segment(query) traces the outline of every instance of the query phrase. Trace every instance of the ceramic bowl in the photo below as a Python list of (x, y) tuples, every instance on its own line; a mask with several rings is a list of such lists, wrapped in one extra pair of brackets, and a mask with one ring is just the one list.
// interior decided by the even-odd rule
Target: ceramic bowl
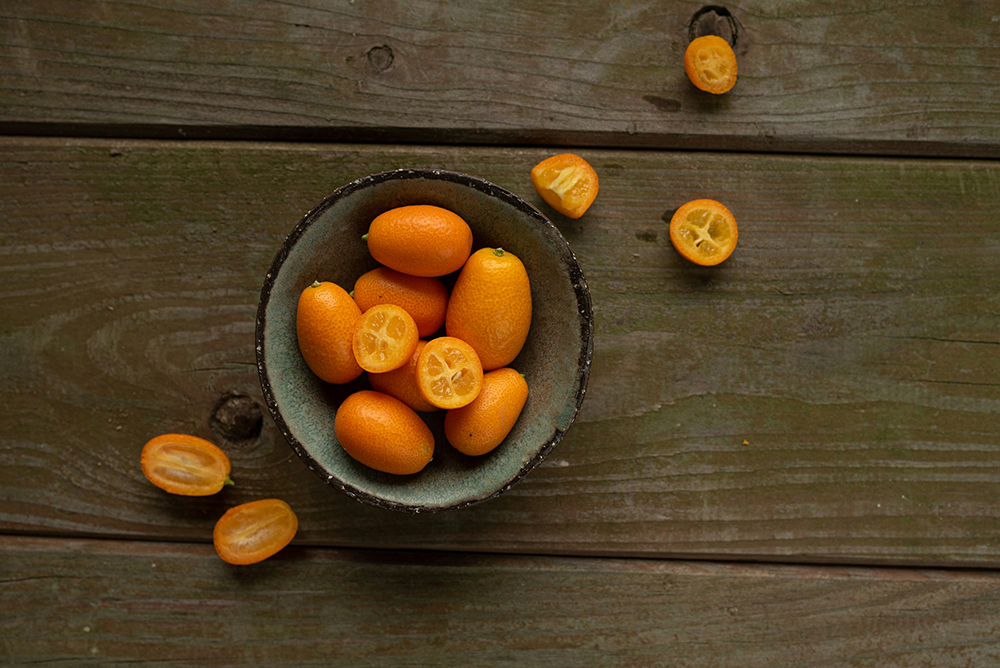
[[(367, 176), (337, 189), (299, 222), (278, 250), (262, 289), (256, 324), (256, 358), (264, 398), (275, 422), (296, 453), (328, 484), (363, 502), (388, 509), (421, 512), (460, 508), (497, 496), (517, 483), (554, 449), (574, 420), (586, 390), (593, 344), (593, 320), (589, 290), (574, 254), (555, 226), (536, 209), (512, 193), (480, 178), (439, 170), (404, 169)], [(467, 221), (473, 232), (473, 248), (501, 247), (523, 260), (531, 285), (533, 312), (528, 340), (511, 367), (526, 375), (530, 396), (513, 430), (498, 448), (483, 457), (464, 456), (449, 445), (443, 434), (443, 412), (421, 413), (436, 437), (433, 461), (420, 473), (401, 477), (372, 470), (349, 457), (334, 435), (334, 420), (339, 404), (352, 392), (370, 388), (365, 375), (342, 387), (322, 382), (308, 369), (297, 346), (295, 323), (297, 301), (302, 290), (316, 280), (331, 281), (350, 291), (359, 275), (378, 266), (361, 238), (377, 215), (391, 208), (413, 204), (432, 204), (452, 210)], [(455, 276), (442, 278), (450, 286)]]

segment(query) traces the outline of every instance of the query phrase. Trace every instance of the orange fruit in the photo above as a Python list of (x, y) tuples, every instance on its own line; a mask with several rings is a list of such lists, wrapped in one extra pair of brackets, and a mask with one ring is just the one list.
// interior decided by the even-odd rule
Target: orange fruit
[(431, 460), (434, 449), (434, 438), (429, 428), (415, 412), (401, 401), (381, 392), (365, 390), (349, 395), (337, 410), (334, 423), (335, 435), (346, 452), (357, 461), (375, 470), (398, 475), (406, 475), (420, 472)]
[(358, 364), (366, 371), (378, 373), (387, 372), (405, 365), (412, 355), (418, 342), (417, 326), (413, 319), (402, 307), (392, 304), (379, 304), (365, 311), (359, 319), (353, 340), (353, 352)]
[(457, 337), (471, 345), (478, 355), (485, 371), (507, 366), (517, 356), (526, 340), (530, 325), (532, 310), (530, 283), (524, 266), (516, 256), (501, 249), (484, 248), (477, 251), (471, 256), (459, 275), (452, 291), (446, 314), (446, 331), (449, 336)]
[(594, 201), (598, 193), (599, 185), (597, 173), (588, 162), (578, 155), (567, 153), (553, 156), (537, 164), (531, 171), (531, 181), (538, 192), (548, 204), (564, 215), (575, 219), (581, 217)]
[(213, 534), (213, 542), (218, 555), (225, 561), (232, 564), (243, 565), (257, 563), (275, 554), (289, 544), (297, 532), (298, 520), (296, 515), (288, 504), (278, 499), (262, 499), (230, 508), (216, 523)]
[(442, 276), (459, 270), (468, 258), (472, 247), (472, 232), (467, 223), (458, 215), (444, 208), (428, 205), (414, 205), (395, 208), (381, 214), (373, 220), (365, 237), (371, 254), (379, 263), (401, 272), (415, 276), (430, 277)]
[(523, 376), (512, 368), (501, 368), (484, 374), (482, 389), (476, 399), (466, 406), (450, 411), (445, 415), (444, 427), (447, 440), (458, 450), (467, 455), (483, 455), (495, 449), (507, 436), (520, 415), (528, 396), (528, 386)]
[(481, 390), (483, 378), (483, 368), (475, 351), (467, 342), (448, 336), (432, 339), (423, 349), (417, 361), (416, 378), (418, 387), (423, 397), (434, 406), (445, 409), (454, 409), (468, 404), (474, 400)]
[(685, 70), (690, 81), (698, 88), (709, 93), (718, 94), (726, 93), (735, 85), (737, 77), (737, 61), (733, 49), (725, 39), (714, 35), (705, 35), (690, 42), (685, 52), (684, 59)]
[(426, 337), (436, 332), (444, 322), (448, 298), (448, 291), (443, 282), (435, 277), (419, 277), (402, 273), (386, 267), (379, 267), (360, 276), (355, 283), (353, 295), (362, 312), (380, 303), (386, 303), (398, 305), (408, 312), (416, 322), (419, 336)]
[(394, 370), (383, 373), (370, 373), (368, 377), (371, 384), (375, 390), (389, 395), (401, 401), (415, 411), (428, 412), (439, 410), (437, 407), (427, 401), (420, 392), (416, 380), (416, 368), (420, 353), (428, 342), (421, 339), (407, 364)]
[(320, 378), (329, 383), (342, 384), (352, 381), (362, 373), (362, 368), (356, 362), (352, 348), (352, 343), (356, 325), (362, 313), (356, 303), (344, 289), (334, 283), (317, 281), (302, 291), (298, 303), (296, 321), (296, 331), (300, 351), (308, 367)]
[(712, 266), (721, 263), (731, 255), (737, 243), (738, 231), (736, 221), (730, 210), (716, 200), (700, 199), (688, 202), (679, 208), (672, 217), (669, 228), (670, 239), (676, 250), (685, 258), (699, 265)]
[(153, 484), (170, 493), (191, 496), (211, 495), (220, 491), (225, 484), (233, 484), (230, 478), (231, 464), (225, 453), (211, 442), (194, 436), (170, 433), (157, 436), (146, 443), (141, 454), (141, 465), (143, 473)]

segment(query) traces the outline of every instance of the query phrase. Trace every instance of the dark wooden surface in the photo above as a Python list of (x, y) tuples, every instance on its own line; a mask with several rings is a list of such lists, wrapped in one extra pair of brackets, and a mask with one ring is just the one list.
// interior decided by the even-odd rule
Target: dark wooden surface
[[(258, 290), (277, 246), (305, 210), (336, 184), (393, 166), (443, 167), (480, 175), (543, 206), (526, 173), (546, 150), (181, 143), (14, 139), (0, 142), (0, 210), (9, 222), (5, 245), (7, 275), (2, 288), (8, 377), (4, 431), (11, 439), (0, 475), (0, 525), (13, 531), (202, 540), (222, 506), (266, 495), (286, 496), (303, 519), (300, 538), (310, 544), (524, 552), (1000, 566), (998, 411), (998, 329), (1000, 169), (997, 163), (592, 150), (586, 154), (603, 177), (601, 199), (579, 223), (556, 217), (588, 279), (595, 306), (595, 353), (588, 396), (574, 427), (548, 463), (505, 496), (465, 512), (415, 519), (362, 506), (332, 491), (296, 459), (268, 418), (260, 438), (229, 444), (237, 485), (211, 501), (169, 500), (143, 478), (135, 462), (145, 440), (164, 431), (190, 431), (214, 440), (223, 435), (211, 420), (216, 404), (231, 391), (261, 400), (251, 344)], [(728, 203), (742, 223), (739, 253), (715, 271), (690, 266), (671, 249), (664, 219), (677, 204), (710, 193)]]
[[(1000, 161), (1000, 8), (994, 3), (748, 2), (700, 15), (698, 3), (647, 0), (625, 4), (282, 2), (0, 2), (0, 563), (0, 664), (251, 665), (993, 666), (1000, 663), (1000, 501)], [(591, 384), (577, 422), (550, 458), (508, 494), (460, 512), (414, 517), (363, 506), (327, 487), (296, 458), (263, 410), (253, 357), (254, 316), (261, 282), (278, 244), (304, 213), (337, 186), (369, 173), (401, 167), (435, 167), (479, 175), (519, 194), (550, 216), (576, 252), (592, 290), (596, 327)], [(164, 431), (187, 431), (216, 441), (230, 454), (237, 485), (208, 500), (169, 497), (143, 479), (137, 459), (145, 440)], [(212, 527), (225, 508), (265, 496), (285, 498), (300, 516), (294, 545), (269, 562), (242, 570), (220, 562), (210, 546)], [(688, 264), (670, 247), (666, 222), (677, 206), (698, 196), (720, 199), (740, 221), (740, 244), (729, 262), (710, 270)], [(564, 149), (584, 154), (602, 178), (598, 202), (579, 222), (556, 215), (533, 191), (527, 172), (540, 159)], [(689, 35), (715, 31), (731, 38), (734, 24), (742, 78), (730, 96), (707, 99), (685, 83), (680, 57)]]

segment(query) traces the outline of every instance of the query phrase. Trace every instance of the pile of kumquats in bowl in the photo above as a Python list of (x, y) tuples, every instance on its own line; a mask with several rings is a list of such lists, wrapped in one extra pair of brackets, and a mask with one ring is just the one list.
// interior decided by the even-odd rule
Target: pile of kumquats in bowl
[(512, 193), (482, 179), (447, 171), (405, 169), (371, 175), (341, 187), (305, 216), (281, 246), (263, 287), (257, 322), (257, 360), (265, 400), (281, 432), (306, 464), (328, 483), (360, 501), (387, 508), (417, 512), (459, 508), (495, 496), (519, 481), (558, 443), (574, 419), (584, 396), (592, 351), (592, 314), (586, 281), (565, 239), (541, 213)]

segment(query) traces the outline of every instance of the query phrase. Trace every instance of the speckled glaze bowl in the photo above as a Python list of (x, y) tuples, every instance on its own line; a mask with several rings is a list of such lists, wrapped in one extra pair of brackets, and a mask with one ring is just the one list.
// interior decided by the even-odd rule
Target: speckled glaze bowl
[[(462, 508), (498, 495), (516, 484), (554, 449), (574, 420), (586, 391), (593, 345), (593, 318), (589, 292), (578, 262), (558, 230), (538, 210), (508, 191), (480, 178), (439, 170), (404, 169), (367, 176), (339, 188), (302, 219), (281, 245), (263, 285), (256, 323), (256, 357), (264, 399), (278, 427), (305, 464), (330, 485), (363, 502), (393, 510), (425, 512)], [(334, 420), (338, 406), (351, 392), (371, 388), (365, 376), (344, 386), (326, 384), (310, 372), (298, 349), (295, 325), (297, 301), (303, 289), (316, 280), (331, 281), (350, 291), (359, 275), (377, 266), (361, 238), (375, 216), (391, 208), (413, 204), (432, 204), (452, 210), (467, 221), (473, 232), (473, 248), (501, 247), (523, 260), (531, 283), (533, 315), (527, 343), (511, 366), (526, 376), (530, 396), (513, 430), (496, 450), (478, 458), (458, 453), (443, 436), (443, 412), (421, 413), (436, 437), (433, 461), (420, 473), (399, 477), (370, 469), (349, 457), (334, 436)], [(449, 287), (455, 278), (443, 278)]]

